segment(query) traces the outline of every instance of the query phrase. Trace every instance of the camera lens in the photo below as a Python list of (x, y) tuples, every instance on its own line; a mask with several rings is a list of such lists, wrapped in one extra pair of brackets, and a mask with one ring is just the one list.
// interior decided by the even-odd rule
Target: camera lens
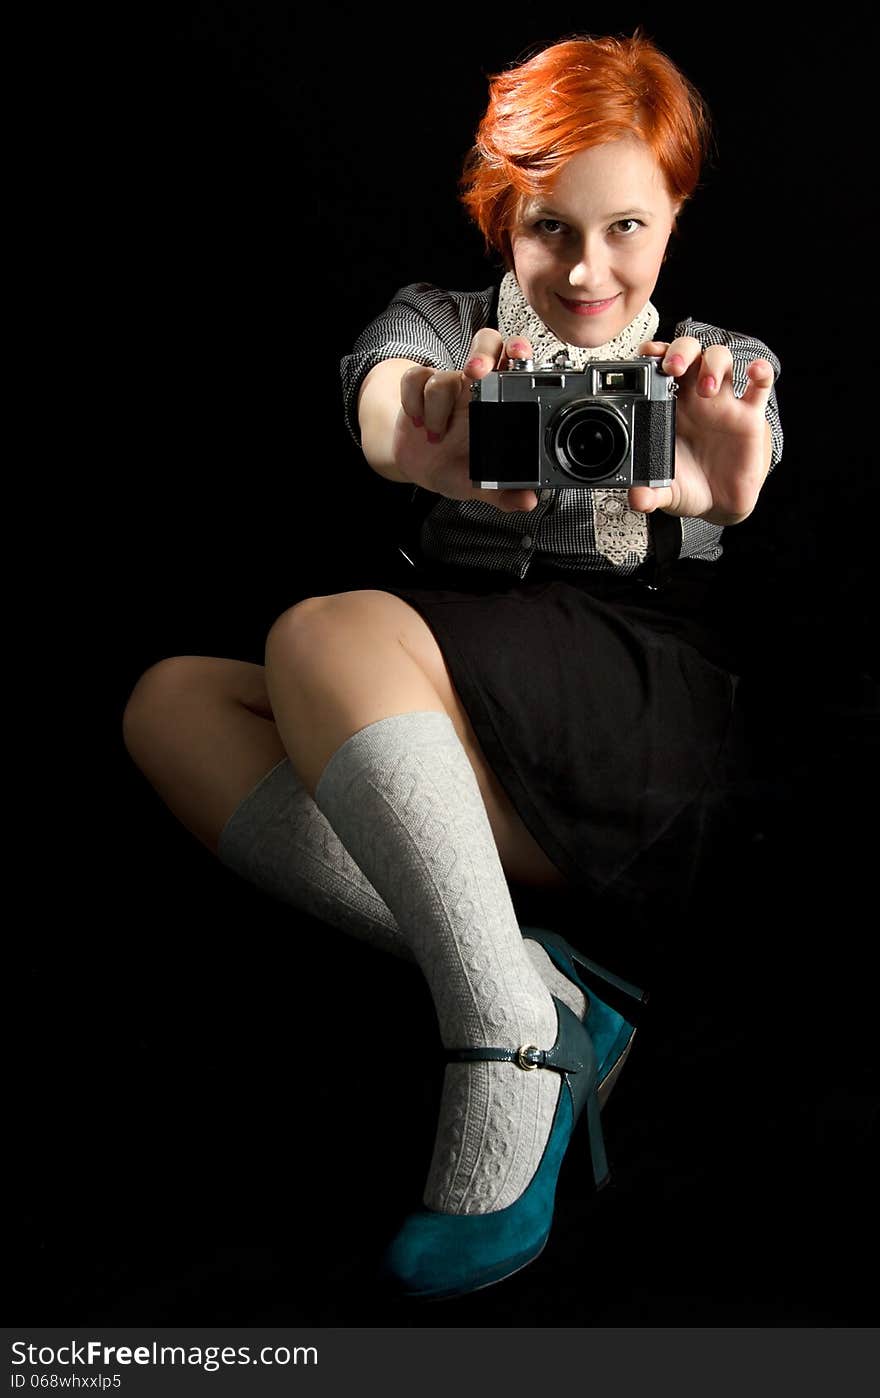
[(599, 405), (589, 404), (569, 409), (561, 418), (553, 434), (552, 448), (559, 464), (567, 473), (580, 480), (591, 481), (601, 480), (614, 474), (624, 461), (628, 452), (629, 440), (626, 426), (618, 415)]

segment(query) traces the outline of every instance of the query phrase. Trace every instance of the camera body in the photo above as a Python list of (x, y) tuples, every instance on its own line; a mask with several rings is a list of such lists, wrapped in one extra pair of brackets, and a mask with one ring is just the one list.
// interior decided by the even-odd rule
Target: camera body
[(645, 356), (632, 359), (589, 362), (583, 370), (575, 369), (564, 350), (536, 368), (532, 359), (511, 361), (508, 369), (493, 372), (472, 384), (469, 408), (470, 480), (481, 488), (627, 488), (634, 485), (657, 487), (670, 484), (674, 478), (676, 380), (661, 370), (662, 356)]

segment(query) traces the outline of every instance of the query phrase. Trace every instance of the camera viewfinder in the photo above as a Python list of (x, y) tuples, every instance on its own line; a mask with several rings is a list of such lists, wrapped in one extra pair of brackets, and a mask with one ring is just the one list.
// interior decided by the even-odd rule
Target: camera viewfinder
[(611, 369), (601, 370), (598, 376), (600, 389), (604, 389), (612, 392), (626, 392), (639, 393), (643, 390), (644, 380), (644, 371), (640, 368), (625, 369)]

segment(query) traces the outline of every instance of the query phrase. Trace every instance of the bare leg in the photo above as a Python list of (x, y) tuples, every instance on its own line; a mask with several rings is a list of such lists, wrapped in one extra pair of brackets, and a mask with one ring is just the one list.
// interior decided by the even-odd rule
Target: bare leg
[[(179, 656), (162, 660), (148, 669), (135, 686), (123, 716), (123, 737), (129, 754), (176, 818), (215, 856), (219, 836), (233, 812), (257, 784), (287, 753), (274, 719), (263, 666), (240, 660), (201, 656)], [(410, 648), (431, 671), (431, 681), (453, 723), (473, 765), (508, 878), (527, 887), (563, 888), (568, 882), (529, 833), (484, 757), (432, 633), (413, 609), (399, 603), (423, 630), (408, 637)], [(381, 596), (400, 602), (388, 594), (340, 594), (344, 596)], [(282, 616), (276, 626), (297, 611), (296, 607)]]
[(299, 778), (311, 796), (330, 757), (353, 733), (383, 718), (411, 711), (437, 711), (449, 715), (476, 776), (505, 873), (511, 881), (531, 886), (561, 887), (568, 881), (529, 833), (488, 763), (453, 684), (436, 638), (416, 610), (392, 594), (367, 590), (307, 599), (280, 616), (269, 633), (266, 650), (266, 685), (279, 733)]
[[(202, 656), (178, 656), (161, 661), (146, 671), (135, 687), (124, 714), (123, 733), (128, 752), (175, 817), (215, 856), (222, 833), (228, 832), (223, 861), (264, 892), (390, 954), (412, 960), (412, 954), (391, 912), (347, 853), (298, 782), (274, 723), (262, 666), (239, 660)], [(581, 994), (553, 965), (536, 942), (527, 942), (528, 953), (547, 986), (580, 1017), (585, 1003)], [(499, 829), (505, 813), (496, 809), (495, 824)]]
[(263, 666), (230, 659), (199, 656), (181, 656), (162, 660), (144, 673), (133, 690), (123, 716), (123, 737), (129, 754), (173, 814), (211, 853), (216, 854), (219, 835), (233, 811), (258, 782), (287, 755), (268, 707)]

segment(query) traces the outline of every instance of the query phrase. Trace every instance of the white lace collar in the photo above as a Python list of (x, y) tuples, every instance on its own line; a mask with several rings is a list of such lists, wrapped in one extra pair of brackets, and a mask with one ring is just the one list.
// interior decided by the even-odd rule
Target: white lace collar
[(634, 358), (641, 343), (654, 339), (659, 323), (659, 314), (650, 300), (632, 321), (614, 338), (602, 345), (586, 348), (566, 344), (542, 321), (526, 299), (513, 272), (507, 272), (501, 283), (498, 306), (498, 328), (505, 340), (515, 335), (525, 336), (532, 345), (535, 362), (540, 363), (564, 348), (577, 369), (581, 369), (588, 360)]

